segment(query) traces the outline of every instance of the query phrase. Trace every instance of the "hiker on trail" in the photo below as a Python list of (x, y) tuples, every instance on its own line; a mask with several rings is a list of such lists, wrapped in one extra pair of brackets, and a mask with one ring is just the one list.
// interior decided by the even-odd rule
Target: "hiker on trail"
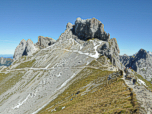
[(109, 75), (108, 78), (109, 81), (111, 79), (111, 75)]
[(130, 75), (130, 82), (132, 78)]
[(75, 95), (79, 94), (80, 92), (81, 91), (77, 91)]
[(127, 75), (126, 74), (126, 79), (130, 80), (131, 82), (132, 76), (128, 75)]
[(136, 81), (136, 79), (133, 79), (133, 85), (135, 85)]

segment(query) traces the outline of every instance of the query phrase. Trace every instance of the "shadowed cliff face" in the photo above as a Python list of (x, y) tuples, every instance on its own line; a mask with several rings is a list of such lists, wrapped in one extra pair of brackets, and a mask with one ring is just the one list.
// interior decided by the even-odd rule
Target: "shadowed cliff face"
[(152, 67), (152, 56), (147, 53), (147, 51), (143, 49), (141, 49), (133, 56), (129, 56), (123, 55), (125, 56), (120, 56), (120, 60), (126, 67), (130, 67), (145, 78), (146, 79), (149, 81), (151, 81), (152, 77), (152, 69), (151, 71)]

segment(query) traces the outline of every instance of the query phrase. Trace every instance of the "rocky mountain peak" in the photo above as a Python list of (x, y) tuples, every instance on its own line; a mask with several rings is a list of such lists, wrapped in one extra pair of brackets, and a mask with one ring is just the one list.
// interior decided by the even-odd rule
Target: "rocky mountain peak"
[(16, 48), (14, 53), (13, 60), (16, 60), (25, 55), (26, 56), (31, 56), (35, 51), (36, 53), (37, 48), (36, 48), (31, 40), (32, 39), (29, 39), (26, 41), (23, 39)]
[(144, 58), (144, 59), (148, 58), (149, 55), (146, 50), (142, 49), (140, 49), (136, 55), (137, 58)]
[(66, 31), (63, 33), (61, 35), (58, 40), (62, 39), (63, 40), (68, 39), (74, 37), (76, 37), (81, 40), (86, 41), (90, 39), (94, 38), (104, 41), (108, 41), (110, 40), (110, 36), (109, 32), (108, 35), (104, 30), (104, 25), (97, 19), (96, 18), (88, 19), (85, 20), (80, 18), (79, 16), (76, 20), (74, 25), (72, 25), (69, 21), (66, 26)]
[[(109, 32), (108, 35), (104, 30), (104, 25), (97, 19), (96, 18), (88, 19), (84, 20), (79, 17), (76, 20), (74, 26), (72, 23), (68, 22), (66, 26), (66, 30), (60, 36), (57, 41), (62, 42), (66, 40), (73, 40), (77, 42), (80, 46), (81, 51), (82, 50), (85, 50), (85, 52), (93, 53), (94, 48), (95, 49), (95, 53), (98, 53), (98, 55), (104, 55), (108, 57), (112, 62), (113, 60), (113, 65), (117, 66), (120, 70), (123, 67), (125, 67), (120, 64), (119, 57), (119, 52), (120, 54), (119, 46), (118, 46), (116, 38), (111, 38), (110, 40), (110, 36)], [(91, 47), (92, 46), (94, 47)]]
[(122, 55), (125, 56), (129, 56), (126, 54)]
[(97, 38), (104, 41), (109, 41), (110, 37), (110, 34), (107, 34), (104, 30), (104, 26), (100, 21), (95, 18), (89, 19), (84, 20), (79, 17), (79, 18), (76, 19), (75, 24), (73, 28), (74, 30), (73, 29), (74, 34), (78, 36), (80, 38), (84, 38), (84, 40), (90, 39), (93, 38)]

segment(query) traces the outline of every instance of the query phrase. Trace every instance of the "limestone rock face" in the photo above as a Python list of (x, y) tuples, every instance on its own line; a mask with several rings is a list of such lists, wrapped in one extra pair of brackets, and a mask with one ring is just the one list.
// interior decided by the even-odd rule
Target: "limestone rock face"
[(48, 37), (39, 36), (38, 38), (38, 42), (35, 44), (37, 45), (41, 48), (39, 49), (44, 48), (45, 48), (55, 43), (57, 41), (53, 39)]
[(77, 18), (75, 22), (74, 30), (74, 34), (81, 38), (85, 40), (92, 38), (97, 38), (101, 40), (108, 41), (110, 38), (110, 34), (107, 34), (104, 30), (104, 25), (98, 20), (94, 18), (90, 19), (84, 20), (80, 18)]
[(73, 25), (69, 22), (68, 24), (67, 22), (66, 29), (72, 29), (73, 27)]
[(13, 60), (16, 60), (23, 56), (31, 56), (35, 51), (36, 53), (37, 49), (34, 45), (32, 41), (29, 39), (26, 41), (23, 39), (20, 43), (16, 48), (14, 53)]
[(30, 56), (37, 50), (34, 45), (32, 41), (29, 39), (28, 39), (26, 43), (26, 47), (24, 53), (23, 51), (23, 55)]
[(152, 67), (152, 56), (149, 55), (149, 53), (147, 53), (147, 51), (143, 49), (140, 49), (137, 54), (136, 54), (133, 56), (120, 56), (120, 61), (122, 61), (123, 65), (124, 63), (126, 67), (131, 67), (131, 69), (132, 69), (142, 76), (149, 81), (151, 81), (152, 75), (152, 69), (151, 71)]
[(16, 60), (22, 56), (23, 56), (23, 52), (25, 51), (26, 43), (27, 42), (23, 39), (20, 43), (16, 48), (14, 54), (13, 59)]
[(102, 55), (105, 55), (106, 56), (112, 61), (113, 65), (117, 66), (119, 69), (124, 69), (125, 68), (123, 64), (121, 64), (121, 62), (119, 60), (119, 55), (120, 51), (117, 43), (116, 38), (112, 38), (114, 39), (110, 39), (109, 42), (107, 42), (102, 45), (98, 48), (98, 52)]

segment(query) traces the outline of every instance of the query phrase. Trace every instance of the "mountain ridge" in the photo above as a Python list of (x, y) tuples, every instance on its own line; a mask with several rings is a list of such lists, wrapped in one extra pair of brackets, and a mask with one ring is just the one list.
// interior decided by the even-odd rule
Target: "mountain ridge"
[[(78, 93), (79, 89), (81, 89), (79, 95), (92, 94), (88, 92), (96, 92), (102, 89), (104, 89), (99, 93), (101, 96), (102, 92), (107, 93), (110, 88), (115, 87), (110, 91), (109, 98), (106, 99), (109, 104), (105, 104), (103, 101), (101, 106), (111, 106), (111, 110), (106, 108), (102, 108), (102, 110), (97, 109), (96, 111), (100, 112), (100, 111), (109, 113), (113, 111), (113, 112), (118, 113), (122, 111), (134, 113), (138, 112), (140, 108), (133, 93), (124, 82), (122, 78), (124, 74), (124, 70), (125, 66), (120, 62), (119, 57), (120, 50), (115, 37), (110, 39), (110, 35), (104, 31), (104, 25), (98, 20), (94, 18), (85, 20), (77, 18), (74, 25), (70, 23), (66, 24), (66, 29), (59, 37), (57, 41), (51, 40), (50, 38), (48, 42), (48, 37), (44, 37), (40, 36), (43, 40), (38, 40), (39, 43), (33, 44), (32, 40), (22, 40), (15, 50), (13, 63), (8, 67), (4, 67), (0, 69), (0, 76), (3, 78), (0, 78), (1, 91), (0, 96), (0, 113), (12, 113), (16, 114), (31, 113), (39, 113), (47, 108), (50, 108), (48, 112), (44, 113), (55, 113), (51, 109), (49, 105), (57, 99), (67, 99), (71, 99), (72, 94), (70, 91), (66, 91), (70, 93), (64, 93), (70, 96), (63, 96), (62, 98), (62, 93), (67, 90), (70, 85), (76, 82), (78, 83), (78, 87), (76, 86), (72, 86), (72, 90), (73, 94)], [(63, 100), (58, 100), (57, 104), (53, 104), (54, 110), (61, 111), (62, 107), (55, 107)], [(117, 102), (118, 107), (116, 109), (116, 102), (120, 97), (122, 102)], [(112, 100), (114, 91), (116, 92), (115, 96), (117, 100)], [(104, 94), (100, 97), (104, 99), (106, 94)], [(109, 80), (109, 75), (111, 75), (112, 80)], [(119, 96), (119, 91), (122, 91), (121, 96)], [(67, 106), (63, 108), (66, 108), (70, 105), (65, 105)], [(66, 103), (73, 103), (72, 101)], [(44, 41), (43, 46), (41, 43)], [(75, 95), (73, 102), (76, 98)], [(86, 107), (89, 108), (90, 104)]]

